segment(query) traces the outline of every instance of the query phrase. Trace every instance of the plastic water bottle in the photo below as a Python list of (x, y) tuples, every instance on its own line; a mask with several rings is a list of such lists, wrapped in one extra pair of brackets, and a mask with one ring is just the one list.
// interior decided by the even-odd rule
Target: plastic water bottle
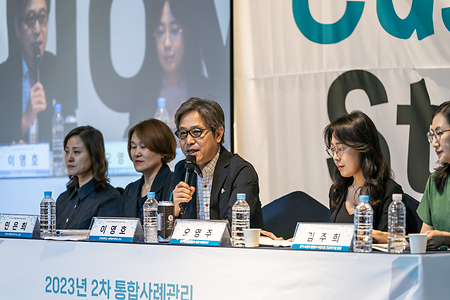
[(359, 199), (360, 201), (355, 209), (354, 220), (354, 224), (355, 230), (354, 234), (353, 251), (356, 252), (372, 252), (372, 240), (373, 218), (373, 210), (369, 203), (369, 196), (365, 195), (360, 195)]
[(166, 108), (166, 99), (164, 98), (158, 98), (158, 107), (156, 112), (154, 118), (159, 120), (169, 125), (169, 114)]
[(40, 204), (40, 236), (41, 238), (54, 236), (56, 228), (56, 206), (55, 202), (52, 197), (52, 191), (44, 191), (44, 197)]
[(64, 119), (61, 113), (61, 104), (58, 103), (54, 105), (54, 115), (52, 121), (52, 139), (53, 161), (53, 176), (64, 176), (65, 174), (64, 149), (63, 150), (64, 134)]
[(388, 251), (391, 253), (402, 253), (405, 248), (405, 230), (406, 212), (406, 208), (402, 201), (402, 194), (393, 194), (392, 196), (393, 202), (390, 204), (388, 212)]
[(158, 203), (155, 197), (155, 192), (147, 192), (147, 199), (143, 205), (144, 239), (144, 243), (158, 243), (157, 230), (157, 225)]
[(245, 199), (247, 194), (241, 193), (237, 195), (237, 200), (232, 208), (232, 247), (245, 247), (244, 234), (244, 229), (250, 229), (250, 208), (248, 204)]

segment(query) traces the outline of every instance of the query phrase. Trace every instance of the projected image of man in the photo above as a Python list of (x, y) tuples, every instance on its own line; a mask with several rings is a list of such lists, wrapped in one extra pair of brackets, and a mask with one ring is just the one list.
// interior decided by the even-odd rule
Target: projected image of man
[(23, 142), (36, 143), (51, 140), (51, 121), (53, 114), (53, 106), (51, 101), (56, 98), (47, 87), (55, 83), (57, 75), (54, 71), (55, 55), (45, 51), (48, 35), (48, 23), (50, 7), (50, 0), (18, 0), (13, 2), (14, 14), (14, 29), (20, 50), (16, 53), (9, 53), (8, 59), (0, 65), (0, 97), (2, 104), (2, 109), (0, 113), (0, 124), (9, 130), (4, 130), (0, 135), (0, 142), (5, 143), (18, 143)]

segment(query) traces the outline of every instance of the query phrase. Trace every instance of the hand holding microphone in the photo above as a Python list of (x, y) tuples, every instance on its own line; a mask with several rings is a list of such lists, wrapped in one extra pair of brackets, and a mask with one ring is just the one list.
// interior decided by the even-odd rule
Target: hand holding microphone
[[(192, 181), (193, 173), (195, 169), (196, 165), (196, 157), (193, 155), (188, 155), (185, 162), (185, 175), (184, 182), (188, 184), (190, 186), (192, 186)], [(187, 204), (186, 202), (182, 202), (181, 204), (180, 202), (180, 214), (184, 214), (186, 211)]]
[(191, 186), (192, 185), (193, 173), (195, 169), (196, 165), (196, 157), (192, 155), (188, 155), (185, 162), (185, 172), (184, 181), (180, 181), (176, 186), (173, 192), (173, 199), (175, 207), (175, 217), (185, 213), (187, 204), (192, 198), (192, 196), (195, 191), (195, 187)]
[(42, 58), (41, 53), (39, 46), (35, 46), (33, 49), (33, 61), (34, 67), (29, 71), (35, 74), (34, 75), (36, 79), (36, 83), (31, 87), (29, 95), (29, 100), (26, 107), (25, 111), (22, 116), (21, 126), (22, 128), (22, 134), (25, 134), (31, 125), (34, 124), (38, 114), (46, 109), (47, 105), (46, 97), (44, 88), (40, 81), (40, 67), (42, 62)]
[(41, 51), (38, 45), (33, 48), (33, 61), (36, 77), (36, 82), (40, 82), (40, 67), (42, 60)]

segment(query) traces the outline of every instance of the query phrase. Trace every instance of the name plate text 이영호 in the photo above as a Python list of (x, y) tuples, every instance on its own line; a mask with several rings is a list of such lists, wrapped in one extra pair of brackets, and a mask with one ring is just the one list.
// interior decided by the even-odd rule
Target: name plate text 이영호
[(297, 223), (292, 249), (311, 250), (336, 251), (349, 251), (352, 241), (354, 229), (354, 224), (341, 224), (319, 223)]
[(195, 220), (176, 220), (174, 229), (171, 237), (170, 244), (198, 245), (215, 246), (229, 244), (229, 232), (227, 227), (228, 223), (227, 221), (213, 220), (215, 221)]
[(94, 217), (92, 222), (89, 236), (88, 241), (126, 242), (138, 241), (142, 240), (143, 236), (142, 227), (138, 218), (133, 218), (129, 219), (125, 218), (106, 218)]
[(21, 177), (43, 177), (50, 176), (50, 149), (48, 143), (43, 143), (39, 144), (20, 144), (16, 145), (0, 146), (0, 178)]
[(40, 224), (37, 215), (24, 215), (4, 214), (0, 214), (0, 236), (5, 237), (23, 237), (30, 238), (39, 236), (39, 228)]

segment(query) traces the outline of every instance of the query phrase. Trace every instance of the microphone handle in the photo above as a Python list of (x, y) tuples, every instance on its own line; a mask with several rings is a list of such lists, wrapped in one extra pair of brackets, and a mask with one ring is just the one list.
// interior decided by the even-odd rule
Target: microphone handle
[(187, 203), (183, 202), (179, 204), (180, 208), (180, 214), (183, 215), (186, 211)]
[[(186, 170), (185, 178), (184, 182), (191, 186), (191, 185), (193, 170), (187, 169)], [(187, 203), (183, 202), (179, 204), (180, 208), (180, 214), (183, 215), (186, 211)]]
[(36, 78), (37, 82), (40, 82), (40, 67), (38, 63), (36, 66)]

